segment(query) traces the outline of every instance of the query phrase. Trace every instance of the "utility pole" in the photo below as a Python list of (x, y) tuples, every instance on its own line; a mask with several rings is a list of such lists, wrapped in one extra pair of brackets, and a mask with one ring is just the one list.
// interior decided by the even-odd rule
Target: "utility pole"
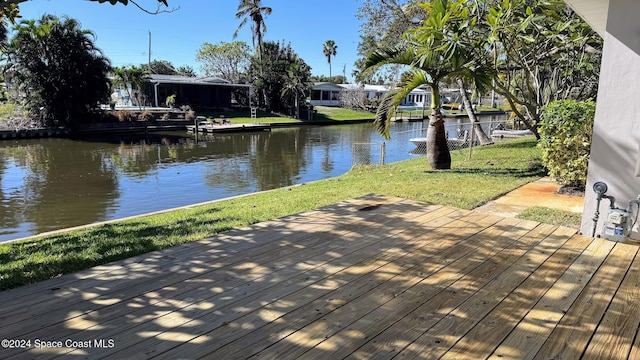
[(149, 72), (152, 72), (151, 65), (151, 33), (152, 32), (148, 31), (149, 39), (148, 44), (149, 42), (148, 57), (148, 68)]

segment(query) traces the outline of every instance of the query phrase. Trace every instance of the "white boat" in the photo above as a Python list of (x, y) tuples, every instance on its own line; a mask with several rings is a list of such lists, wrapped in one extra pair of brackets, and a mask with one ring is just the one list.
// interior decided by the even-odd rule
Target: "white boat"
[(527, 136), (532, 136), (534, 135), (532, 131), (530, 130), (505, 130), (497, 129), (492, 131), (491, 135), (492, 137), (503, 138), (515, 138)]

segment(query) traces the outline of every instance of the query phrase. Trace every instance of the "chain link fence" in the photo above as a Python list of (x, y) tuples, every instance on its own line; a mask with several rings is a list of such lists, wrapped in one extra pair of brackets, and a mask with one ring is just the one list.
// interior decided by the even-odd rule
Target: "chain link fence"
[(353, 143), (352, 148), (352, 167), (358, 165), (384, 165), (385, 163), (386, 151), (384, 142), (380, 143)]
[[(449, 150), (453, 156), (465, 156), (469, 159), (472, 159), (474, 147), (484, 145), (490, 142), (494, 143), (519, 139), (524, 137), (535, 139), (534, 134), (530, 131), (525, 129), (523, 125), (516, 121), (504, 120), (497, 120), (477, 123), (480, 131), (470, 123), (459, 120), (460, 121), (449, 121), (445, 122), (445, 130), (447, 138), (447, 145)], [(427, 131), (427, 127), (415, 130), (410, 130), (416, 135), (409, 140), (417, 146), (411, 153), (418, 155), (422, 154), (426, 155)], [(537, 151), (535, 148), (531, 151)]]
[[(517, 121), (507, 120), (496, 120), (480, 122), (478, 124), (482, 134), (471, 123), (460, 120), (445, 122), (445, 130), (447, 138), (447, 146), (453, 158), (460, 160), (473, 159), (474, 148), (482, 146), (489, 142), (495, 143), (525, 138), (535, 139), (534, 134)], [(385, 165), (385, 143), (364, 142), (352, 144), (352, 166), (361, 165)], [(412, 136), (409, 140), (416, 146), (410, 153), (416, 155), (427, 155), (427, 127), (401, 132), (395, 134), (407, 133)], [(539, 154), (539, 148), (532, 147), (530, 151)]]

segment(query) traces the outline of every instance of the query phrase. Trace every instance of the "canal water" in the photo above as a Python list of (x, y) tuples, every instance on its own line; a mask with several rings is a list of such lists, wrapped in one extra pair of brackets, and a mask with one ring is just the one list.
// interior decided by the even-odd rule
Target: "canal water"
[[(95, 137), (81, 140), (59, 139), (8, 140), (0, 141), (0, 242), (59, 229), (113, 219), (264, 190), (271, 189), (338, 176), (348, 171), (352, 167), (354, 143), (381, 143), (385, 140), (375, 132), (371, 123), (316, 127), (306, 126), (276, 129), (266, 132), (206, 135), (195, 138), (183, 131), (112, 137)], [(386, 141), (386, 162), (393, 162), (415, 157), (410, 152), (414, 147), (408, 139), (419, 135), (423, 122), (394, 124), (391, 141)], [(355, 155), (358, 161), (368, 158), (379, 160), (379, 145), (359, 146)]]
[(220, 134), (195, 137), (183, 131), (174, 132), (87, 138), (82, 140), (60, 139), (28, 139), (0, 141), (0, 242), (65, 228), (140, 214), (338, 176), (348, 171), (354, 161), (380, 161), (380, 143), (385, 143), (387, 164), (421, 155), (411, 154), (415, 147), (408, 139), (425, 136), (427, 122), (393, 123), (391, 140), (386, 141), (377, 134), (370, 123), (332, 126), (305, 126), (275, 129), (270, 132)]

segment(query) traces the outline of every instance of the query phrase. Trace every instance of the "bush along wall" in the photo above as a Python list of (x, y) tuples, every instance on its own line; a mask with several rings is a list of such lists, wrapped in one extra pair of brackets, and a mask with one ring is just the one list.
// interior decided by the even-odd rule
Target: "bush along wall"
[(553, 102), (543, 108), (539, 130), (541, 138), (539, 144), (542, 149), (544, 165), (548, 168), (551, 177), (563, 185), (580, 187), (585, 188), (589, 156), (592, 137), (595, 109), (595, 103), (591, 101), (562, 100)]

